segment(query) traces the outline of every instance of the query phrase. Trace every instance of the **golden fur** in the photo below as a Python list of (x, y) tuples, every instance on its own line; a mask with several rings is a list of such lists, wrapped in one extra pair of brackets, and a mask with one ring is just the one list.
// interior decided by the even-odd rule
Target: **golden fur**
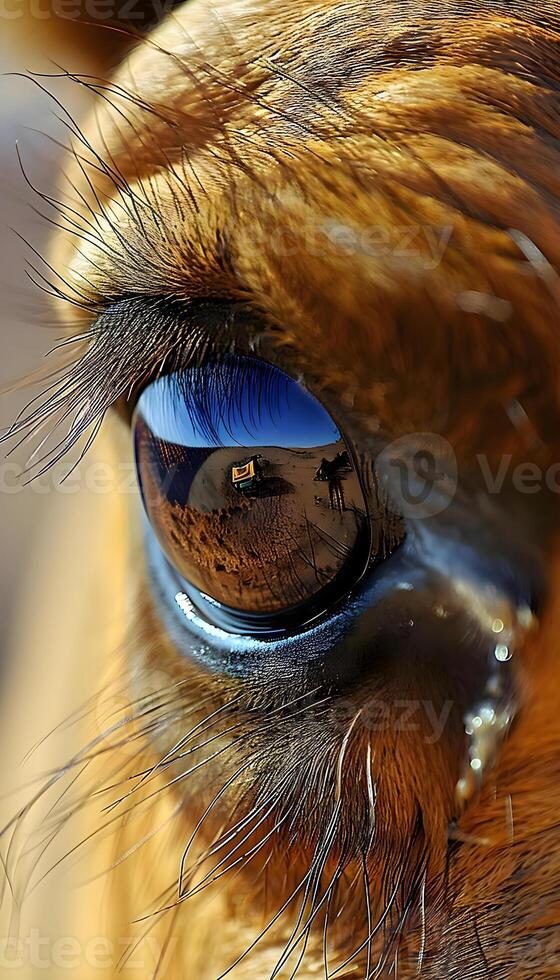
[[(105, 90), (99, 85), (98, 103), (67, 170), (78, 192), (76, 220), (84, 237), (57, 236), (51, 259), (82, 311), (70, 311), (72, 332), (90, 326), (93, 314), (120, 297), (216, 298), (248, 305), (267, 325), (266, 340), (342, 418), (367, 446), (383, 433), (435, 432), (449, 440), (461, 465), (478, 453), (547, 465), (555, 459), (560, 402), (560, 346), (557, 335), (560, 253), (560, 5), (556, 2), (383, 2), (190, 0), (134, 49)], [(80, 805), (47, 804), (46, 826), (56, 828), (60, 855), (93, 834), (81, 859), (91, 884), (50, 929), (53, 935), (108, 937), (116, 950), (123, 937), (140, 940), (144, 966), (123, 965), (135, 976), (175, 978), (215, 980), (246, 952), (326, 849), (319, 891), (334, 881), (332, 893), (313, 917), (297, 976), (305, 980), (324, 975), (324, 937), (328, 930), (328, 968), (341, 976), (541, 978), (560, 975), (560, 738), (558, 638), (560, 610), (553, 505), (545, 507), (551, 595), (537, 633), (520, 652), (518, 674), (523, 709), (493, 773), (449, 840), (463, 740), (461, 713), (455, 709), (442, 739), (428, 745), (419, 732), (396, 735), (390, 725), (373, 739), (356, 719), (371, 697), (457, 700), (454, 681), (432, 662), (391, 669), (332, 706), (332, 712), (280, 710), (306, 691), (209, 675), (179, 655), (157, 619), (142, 563), (137, 500), (117, 494), (94, 502), (96, 545), (82, 523), (71, 528), (88, 566), (93, 546), (98, 554), (84, 589), (109, 572), (96, 606), (109, 611), (101, 626), (85, 607), (57, 654), (60, 671), (88, 652), (93, 660), (77, 688), (96, 703), (64, 740), (80, 776), (73, 788)], [(301, 891), (232, 973), (240, 978), (272, 976), (297, 921)], [(256, 853), (192, 897), (177, 903), (177, 882), (187, 891), (205, 878), (228, 850), (210, 853), (254, 809), (232, 863), (252, 848)], [(115, 415), (92, 452), (117, 464), (130, 456), (125, 423)], [(60, 889), (64, 863), (41, 884), (42, 909)], [(146, 355), (146, 377), (167, 354), (159, 335)], [(368, 838), (368, 774), (376, 783), (375, 834)], [(504, 408), (517, 400), (531, 423), (515, 428)], [(279, 975), (290, 978), (304, 947), (301, 943)], [(117, 955), (91, 975), (117, 976)], [(58, 589), (52, 635), (65, 618)], [(149, 924), (157, 956), (149, 958), (143, 937)], [(81, 699), (68, 692), (68, 710), (50, 720), (59, 723)], [(39, 696), (37, 733), (49, 730)], [(30, 651), (36, 644), (25, 630), (20, 643)], [(15, 864), (24, 880), (29, 854)], [(89, 976), (83, 960), (75, 976)], [(18, 697), (28, 699), (23, 676)], [(371, 944), (362, 942), (377, 921)], [(34, 656), (24, 662), (35, 677)]]

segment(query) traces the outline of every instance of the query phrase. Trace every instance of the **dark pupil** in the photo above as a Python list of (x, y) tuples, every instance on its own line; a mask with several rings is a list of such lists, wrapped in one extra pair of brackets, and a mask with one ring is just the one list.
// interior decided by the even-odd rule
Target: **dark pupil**
[(135, 451), (142, 494), (149, 519), (165, 555), (189, 584), (229, 608), (255, 614), (268, 614), (289, 609), (320, 595), (348, 572), (357, 550), (363, 550), (367, 524), (364, 500), (350, 451), (329, 414), (302, 386), (277, 369), (255, 358), (230, 356), (218, 364), (159, 379), (142, 392), (135, 415)]

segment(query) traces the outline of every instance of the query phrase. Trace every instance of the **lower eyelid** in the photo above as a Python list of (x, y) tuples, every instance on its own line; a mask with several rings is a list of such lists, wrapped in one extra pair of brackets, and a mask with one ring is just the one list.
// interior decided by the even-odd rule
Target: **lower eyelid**
[(342, 609), (327, 614), (315, 625), (298, 634), (267, 640), (230, 633), (205, 621), (197, 612), (189, 598), (182, 590), (181, 581), (163, 555), (148, 525), (146, 529), (146, 547), (148, 559), (148, 570), (158, 612), (173, 642), (185, 654), (217, 669), (241, 676), (254, 671), (256, 665), (270, 673), (278, 672), (283, 679), (291, 672), (303, 673), (315, 662), (319, 665), (324, 659), (325, 655), (346, 633), (352, 621), (354, 604), (350, 602), (344, 603)]

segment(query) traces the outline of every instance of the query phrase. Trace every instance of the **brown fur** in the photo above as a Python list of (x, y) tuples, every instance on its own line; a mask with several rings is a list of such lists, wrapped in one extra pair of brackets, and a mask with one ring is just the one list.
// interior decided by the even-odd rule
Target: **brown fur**
[[(560, 262), (560, 7), (558, 3), (426, 2), (341, 3), (330, 0), (204, 3), (191, 0), (134, 50), (86, 128), (85, 166), (71, 165), (82, 220), (95, 222), (77, 248), (67, 234), (56, 241), (53, 260), (88, 313), (124, 296), (218, 297), (248, 305), (267, 325), (265, 341), (343, 420), (363, 446), (416, 431), (434, 431), (449, 440), (462, 466), (477, 453), (550, 463), (555, 457), (559, 411), (558, 277)], [(359, 716), (373, 695), (391, 703), (407, 697), (459, 701), (454, 680), (435, 662), (392, 665), (331, 705), (281, 711), (282, 705), (305, 694), (296, 681), (269, 687), (265, 676), (250, 684), (209, 675), (177, 654), (156, 618), (134, 536), (130, 566), (124, 544), (113, 557), (137, 604), (121, 612), (122, 651), (102, 643), (96, 656), (103, 690), (121, 689), (137, 710), (111, 738), (120, 744), (94, 761), (80, 794), (117, 783), (130, 818), (116, 816), (108, 839), (87, 850), (92, 876), (112, 865), (98, 933), (91, 925), (96, 900), (81, 913), (80, 935), (141, 936), (147, 923), (132, 921), (158, 907), (174, 906), (182, 853), (217, 792), (238, 769), (247, 768), (215, 805), (192, 842), (187, 865), (201, 858), (193, 884), (214, 866), (205, 853), (270, 790), (273, 812), (248, 832), (246, 848), (265, 847), (206, 891), (171, 908), (155, 926), (163, 976), (214, 980), (240, 956), (304, 878), (322, 841), (329, 841), (321, 888), (338, 883), (314, 919), (298, 977), (322, 976), (325, 914), (329, 914), (329, 969), (340, 967), (380, 919), (368, 960), (372, 976), (411, 976), (535, 978), (560, 975), (559, 713), (557, 709), (559, 608), (552, 510), (546, 531), (552, 596), (538, 632), (520, 654), (521, 715), (480, 798), (463, 817), (454, 843), (447, 839), (464, 740), (457, 705), (443, 739), (429, 746), (418, 733), (396, 734), (391, 723), (373, 739)], [(269, 978), (297, 918), (294, 901), (232, 975)], [(181, 757), (143, 783), (133, 777), (153, 767), (197, 723), (211, 745), (192, 744), (189, 769), (220, 747), (224, 752), (173, 787), (165, 784), (186, 768)], [(376, 781), (375, 836), (369, 837), (367, 765)], [(77, 840), (100, 827), (99, 809), (89, 800)], [(355, 246), (357, 236), (382, 233), (384, 248), (373, 255)], [(504, 408), (516, 398), (532, 423), (516, 430)], [(367, 975), (368, 945), (339, 975)], [(123, 423), (111, 421), (118, 459), (129, 454)], [(165, 352), (156, 338), (150, 357), (154, 371)], [(446, 245), (436, 262), (431, 246), (441, 232)], [(402, 240), (415, 233), (413, 253), (402, 254)], [(159, 786), (163, 790), (143, 808), (140, 800)], [(291, 976), (301, 945), (281, 975)], [(329, 838), (332, 805), (339, 816)], [(113, 170), (100, 174), (96, 156)], [(152, 976), (152, 964), (135, 975)]]

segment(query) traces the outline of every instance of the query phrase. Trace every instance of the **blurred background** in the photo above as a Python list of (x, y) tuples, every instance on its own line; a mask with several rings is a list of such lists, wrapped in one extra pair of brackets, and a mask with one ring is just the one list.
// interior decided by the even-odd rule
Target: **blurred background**
[[(2, 355), (0, 361), (0, 429), (5, 430), (38, 389), (4, 390), (42, 365), (46, 353), (61, 337), (61, 329), (54, 326), (48, 298), (29, 280), (27, 264), (35, 258), (23, 239), (43, 255), (52, 226), (34, 210), (46, 210), (27, 184), (21, 167), (31, 182), (43, 192), (56, 194), (64, 155), (56, 141), (65, 141), (65, 127), (57, 117), (63, 115), (55, 102), (34, 83), (30, 73), (54, 75), (62, 69), (104, 77), (114, 69), (136, 36), (156, 22), (174, 4), (167, 0), (71, 0), (0, 0), (0, 348)], [(4, 663), (15, 613), (35, 546), (48, 519), (50, 498), (57, 488), (61, 473), (52, 472), (26, 487), (21, 476), (27, 457), (25, 446), (15, 448), (7, 458), (5, 445), (0, 448), (0, 667)], [(79, 119), (87, 112), (90, 95), (86, 89), (66, 79), (35, 78), (57, 97), (72, 115)]]
[[(33, 83), (19, 75), (28, 71), (53, 72), (53, 61), (85, 71), (90, 70), (92, 60), (86, 44), (82, 44), (77, 31), (61, 21), (39, 23), (25, 17), (11, 19), (0, 18), (0, 334), (1, 351), (0, 386), (4, 387), (37, 367), (57, 336), (56, 330), (41, 325), (49, 316), (47, 298), (27, 279), (26, 268), (29, 251), (18, 236), (26, 238), (41, 252), (50, 228), (32, 209), (40, 204), (25, 183), (18, 161), (16, 142), (24, 160), (37, 155), (30, 168), (47, 192), (54, 187), (58, 154), (47, 136), (61, 138), (61, 126), (54, 117), (53, 106)], [(52, 482), (46, 479), (39, 485), (24, 487), (20, 478), (26, 459), (25, 447), (18, 448), (8, 458), (3, 445), (0, 460), (0, 534), (2, 560), (0, 564), (0, 658), (9, 646), (14, 610), (23, 585), (35, 536), (46, 519)], [(0, 397), (0, 427), (9, 426), (32, 393), (21, 390)], [(68, 84), (69, 109), (78, 113), (84, 108), (85, 93)], [(48, 135), (40, 138), (38, 129)]]

